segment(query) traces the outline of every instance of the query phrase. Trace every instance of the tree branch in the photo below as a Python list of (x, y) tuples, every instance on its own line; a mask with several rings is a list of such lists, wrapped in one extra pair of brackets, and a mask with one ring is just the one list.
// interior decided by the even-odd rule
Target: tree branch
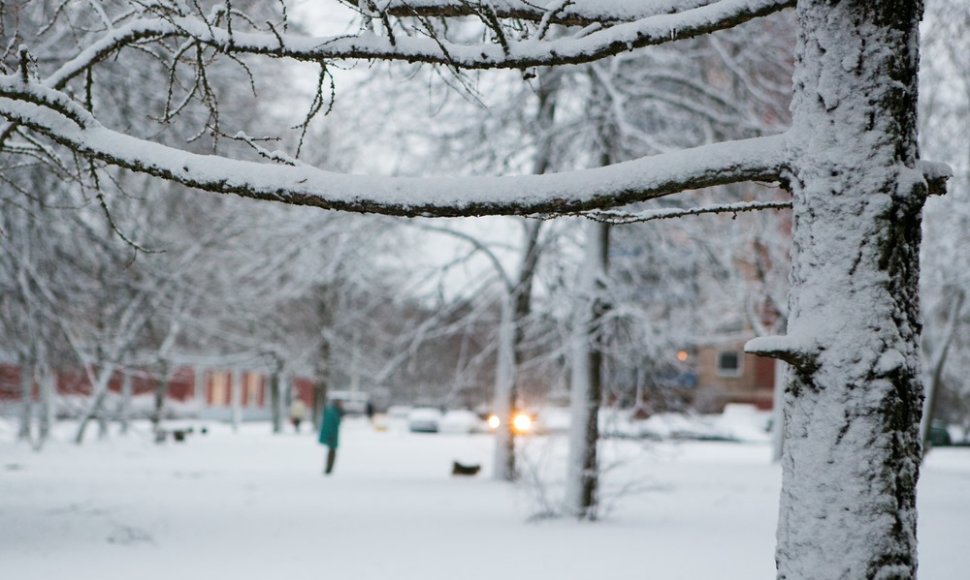
[[(499, 18), (540, 22), (546, 19), (549, 23), (570, 26), (588, 26), (592, 24), (610, 24), (629, 22), (648, 17), (681, 12), (711, 4), (715, 0), (640, 0), (633, 2), (626, 0), (600, 0), (596, 2), (585, 0), (575, 0), (564, 7), (562, 0), (542, 0), (535, 2), (524, 0), (488, 0)], [(407, 17), (417, 15), (428, 17), (449, 17), (472, 16), (484, 2), (478, 1), (402, 0), (388, 0), (384, 9), (387, 14), (398, 17)], [(341, 0), (348, 4), (350, 0)]]
[(323, 208), (404, 216), (456, 216), (571, 213), (618, 206), (677, 193), (684, 190), (749, 181), (779, 181), (788, 166), (788, 149), (785, 135), (726, 142), (673, 152), (595, 169), (554, 174), (501, 177), (398, 178), (346, 175), (303, 166), (284, 166), (195, 154), (116, 132), (101, 126), (91, 114), (80, 107), (70, 112), (81, 117), (81, 124), (40, 103), (59, 102), (60, 93), (34, 85), (25, 88), (14, 75), (0, 76), (0, 115), (42, 134), (77, 153), (120, 167), (162, 178), (207, 191)]
[(508, 41), (507, 47), (496, 44), (457, 44), (441, 38), (407, 37), (392, 40), (366, 31), (356, 35), (313, 37), (281, 33), (277, 30), (254, 32), (228, 31), (198, 17), (173, 17), (169, 19), (139, 19), (118, 27), (63, 66), (44, 83), (50, 88), (59, 88), (70, 78), (127, 45), (146, 38), (186, 37), (216, 48), (225, 53), (249, 53), (317, 62), (339, 59), (388, 60), (442, 64), (468, 69), (528, 68), (539, 66), (586, 63), (638, 48), (681, 40), (736, 26), (752, 19), (779, 11), (793, 5), (793, 0), (719, 0), (707, 5), (674, 14), (659, 14), (593, 32), (581, 38), (564, 37), (545, 41), (524, 40)]
[(771, 209), (788, 209), (792, 207), (792, 201), (769, 201), (765, 202), (742, 202), (690, 208), (663, 208), (648, 210), (640, 212), (598, 211), (583, 214), (584, 216), (599, 222), (613, 224), (625, 224), (646, 222), (662, 219), (670, 219), (703, 214), (731, 213), (733, 214)]

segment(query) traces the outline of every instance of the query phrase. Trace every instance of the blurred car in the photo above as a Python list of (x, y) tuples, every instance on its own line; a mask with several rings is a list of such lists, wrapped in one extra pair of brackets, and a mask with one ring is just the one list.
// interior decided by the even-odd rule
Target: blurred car
[(408, 416), (413, 409), (411, 406), (401, 405), (393, 405), (388, 408), (386, 415), (391, 419), (398, 419), (406, 421)]
[[(536, 414), (523, 410), (517, 410), (512, 413), (511, 421), (514, 433), (518, 435), (532, 434), (536, 432)], [(487, 416), (486, 422), (489, 432), (496, 432), (502, 424), (502, 419), (497, 415), (493, 413)]]
[(438, 408), (422, 407), (416, 408), (410, 411), (407, 417), (408, 431), (418, 433), (436, 433), (439, 431), (443, 414)]
[(539, 434), (557, 434), (568, 433), (572, 419), (571, 410), (567, 407), (560, 407), (550, 406), (540, 408), (536, 413), (534, 431)]
[(453, 433), (468, 434), (486, 432), (486, 427), (484, 421), (476, 413), (466, 410), (448, 410), (441, 418), (439, 425), (440, 432), (445, 433)]

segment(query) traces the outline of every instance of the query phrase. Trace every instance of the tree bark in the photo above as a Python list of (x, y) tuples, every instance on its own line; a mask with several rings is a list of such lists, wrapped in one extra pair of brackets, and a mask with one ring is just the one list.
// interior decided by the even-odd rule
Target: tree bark
[(326, 404), (330, 379), (330, 358), (331, 352), (329, 339), (327, 334), (332, 321), (328, 299), (329, 293), (325, 287), (319, 291), (319, 301), (317, 305), (318, 322), (321, 326), (319, 351), (314, 370), (315, 375), (313, 384), (311, 418), (315, 431), (320, 429), (323, 410)]
[(39, 450), (49, 438), (51, 430), (56, 419), (56, 385), (57, 377), (55, 372), (49, 365), (45, 364), (41, 368), (39, 384), (40, 388), (40, 407), (39, 424), (37, 444)]
[(126, 372), (122, 375), (121, 396), (121, 400), (119, 412), (120, 434), (128, 434), (131, 420), (133, 392), (132, 378), (130, 373)]
[(79, 425), (74, 439), (75, 443), (79, 445), (83, 443), (84, 438), (87, 427), (92, 419), (98, 419), (100, 424), (101, 419), (104, 415), (104, 403), (107, 396), (110, 379), (116, 367), (113, 363), (107, 363), (95, 376), (97, 381), (93, 387), (93, 400), (88, 410), (83, 416)]
[(20, 384), (21, 396), (20, 417), (18, 431), (18, 440), (25, 441), (30, 441), (32, 437), (32, 430), (31, 426), (33, 413), (34, 368), (32, 364), (21, 364), (20, 371)]
[(155, 386), (153, 394), (153, 410), (151, 419), (153, 433), (158, 433), (161, 427), (164, 410), (164, 404), (168, 389), (168, 366), (163, 364), (160, 369), (155, 382)]
[(788, 379), (788, 367), (786, 363), (780, 359), (776, 359), (774, 371), (775, 373), (775, 382), (773, 390), (772, 427), (772, 462), (780, 462), (783, 456), (784, 442), (784, 397), (785, 389)]
[(919, 2), (887, 0), (799, 0), (797, 8), (800, 27), (794, 82), (791, 183), (794, 197), (793, 260), (788, 336), (752, 340), (748, 350), (781, 358), (793, 366), (785, 394), (785, 442), (777, 553), (779, 580), (914, 579), (917, 568), (915, 495), (920, 459), (919, 428), (922, 392), (918, 349), (920, 326), (917, 291), (921, 212), (928, 185), (919, 169), (916, 128)]
[(496, 433), (496, 443), (494, 459), (494, 478), (510, 481), (516, 478), (515, 441), (512, 419), (514, 410), (514, 388), (516, 377), (515, 342), (515, 325), (511, 296), (503, 295), (501, 309), (494, 388), (494, 413), (501, 420)]
[[(496, 435), (495, 478), (513, 481), (517, 474), (515, 447), (516, 434), (512, 422), (514, 413), (518, 403), (518, 366), (524, 358), (523, 346), (526, 321), (531, 312), (532, 287), (540, 255), (539, 240), (542, 222), (535, 220), (525, 221), (525, 235), (523, 255), (513, 287), (508, 289), (511, 295), (503, 298), (496, 369), (494, 411), (501, 421)], [(536, 126), (539, 133), (536, 152), (533, 161), (533, 173), (539, 175), (549, 172), (552, 162), (552, 147), (551, 134), (553, 130), (556, 110), (556, 96), (559, 90), (561, 77), (557, 71), (543, 70), (539, 75), (537, 98)]]
[(272, 424), (272, 431), (276, 434), (282, 433), (283, 427), (282, 399), (281, 394), (281, 386), (283, 382), (283, 374), (282, 370), (277, 370), (271, 373), (270, 380), (270, 401)]
[[(510, 481), (516, 479), (518, 470), (515, 448), (516, 435), (512, 421), (519, 399), (518, 383), (519, 379), (518, 367), (524, 359), (523, 347), (526, 321), (531, 312), (532, 285), (540, 254), (538, 243), (542, 222), (532, 220), (525, 222), (525, 237), (523, 257), (511, 296), (503, 299), (501, 327), (499, 331), (500, 341), (496, 374), (496, 415), (503, 419), (495, 443), (501, 449), (496, 451), (496, 466), (503, 465), (501, 469), (496, 468), (496, 477)], [(544, 170), (544, 162), (540, 162), (538, 169)]]
[(598, 419), (602, 396), (602, 376), (603, 356), (598, 337), (606, 304), (600, 296), (608, 266), (609, 232), (610, 226), (604, 223), (589, 222), (582, 286), (584, 294), (580, 304), (574, 336), (572, 369), (571, 416), (569, 467), (567, 486), (567, 511), (581, 519), (596, 520), (598, 501), (599, 479), (597, 448), (599, 436)]

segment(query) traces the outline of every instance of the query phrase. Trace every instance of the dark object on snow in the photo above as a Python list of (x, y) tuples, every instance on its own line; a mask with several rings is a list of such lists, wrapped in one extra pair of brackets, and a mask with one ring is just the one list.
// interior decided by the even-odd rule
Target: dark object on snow
[(953, 445), (953, 442), (946, 428), (939, 426), (931, 426), (929, 436), (929, 442), (932, 447), (940, 447)]
[(201, 426), (200, 433), (203, 435), (207, 435), (208, 431), (207, 427), (203, 426), (202, 428)]
[(193, 428), (190, 427), (185, 429), (177, 429), (172, 431), (173, 437), (175, 441), (180, 443), (185, 441), (187, 435), (194, 432)]
[(478, 474), (481, 469), (481, 464), (467, 465), (462, 464), (457, 461), (453, 461), (452, 476), (473, 476)]
[[(194, 428), (190, 427), (188, 428), (167, 430), (160, 429), (155, 432), (155, 442), (159, 444), (164, 443), (169, 435), (171, 435), (174, 441), (178, 443), (183, 443), (188, 435), (194, 432)], [(203, 427), (203, 434), (205, 431)]]
[(329, 475), (333, 471), (338, 444), (340, 423), (343, 413), (343, 408), (342, 401), (338, 400), (331, 400), (324, 410), (321, 419), (321, 426), (318, 441), (328, 448), (326, 459), (326, 465), (324, 471), (324, 475)]

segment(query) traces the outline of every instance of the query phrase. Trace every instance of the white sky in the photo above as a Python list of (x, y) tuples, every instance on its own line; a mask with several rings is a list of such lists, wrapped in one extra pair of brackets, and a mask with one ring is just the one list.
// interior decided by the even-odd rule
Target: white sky
[[(498, 217), (436, 220), (434, 224), (460, 230), (490, 244), (508, 273), (514, 274), (521, 259), (520, 254), (502, 247), (512, 245), (521, 246), (523, 232), (515, 219)], [(290, 4), (290, 18), (304, 26), (309, 34), (325, 36), (357, 32), (357, 26), (353, 21), (356, 13), (338, 2), (321, 2), (317, 0), (299, 0)], [(424, 241), (419, 256), (415, 256), (416, 267), (422, 269), (450, 264), (470, 250), (471, 246), (446, 234), (421, 232), (415, 227), (415, 236)], [(451, 268), (445, 276), (442, 285), (446, 298), (455, 298), (474, 288), (483, 277), (496, 278), (492, 262), (480, 254)], [(365, 172), (394, 173), (394, 148), (374, 143), (374, 152), (355, 162), (355, 167)], [(368, 68), (362, 65), (348, 68), (334, 68), (333, 72), (337, 86), (337, 100), (367, 74)], [(293, 63), (295, 81), (299, 89), (310, 95), (315, 88), (317, 69), (312, 65)], [(438, 284), (437, 279), (421, 290), (432, 292)]]

